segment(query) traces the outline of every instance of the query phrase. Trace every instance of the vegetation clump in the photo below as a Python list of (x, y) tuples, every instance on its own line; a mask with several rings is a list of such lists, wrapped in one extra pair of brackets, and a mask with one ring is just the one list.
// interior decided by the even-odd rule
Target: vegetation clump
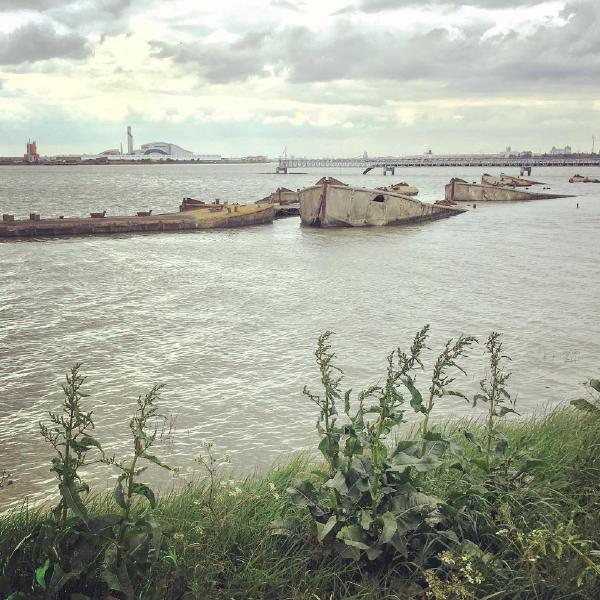
[[(481, 346), (488, 365), (474, 397), (460, 391), (466, 356), (479, 348), (476, 338), (464, 335), (447, 342), (426, 375), (424, 353), (429, 340), (429, 326), (416, 333), (408, 350), (396, 349), (388, 355), (383, 380), (356, 393), (343, 388), (343, 372), (337, 364), (330, 331), (320, 336), (315, 354), (323, 390), (319, 394), (305, 388), (305, 396), (318, 407), (317, 430), (323, 462), (319, 465), (299, 458), (266, 474), (236, 481), (223, 476), (230, 457), (219, 453), (211, 442), (202, 442), (197, 459), (206, 476), (161, 499), (141, 479), (147, 467), (169, 469), (153, 451), (161, 416), (157, 406), (162, 388), (158, 385), (139, 398), (130, 423), (132, 450), (127, 458), (107, 457), (95, 436), (93, 414), (84, 410), (84, 382), (77, 364), (67, 376), (61, 412), (50, 413), (50, 423), (39, 427), (56, 454), (50, 466), (57, 479), (59, 499), (53, 510), (24, 508), (0, 518), (0, 598), (114, 599), (155, 598), (263, 599), (408, 598), (427, 600), (498, 598), (592, 598), (600, 596), (600, 383), (592, 378), (586, 386), (588, 395), (539, 418), (517, 419), (516, 402), (509, 388), (510, 373), (500, 334), (493, 331)], [(91, 496), (80, 471), (92, 458), (118, 471), (112, 497)], [(481, 419), (441, 424), (435, 418), (435, 408), (452, 396), (468, 403)]]

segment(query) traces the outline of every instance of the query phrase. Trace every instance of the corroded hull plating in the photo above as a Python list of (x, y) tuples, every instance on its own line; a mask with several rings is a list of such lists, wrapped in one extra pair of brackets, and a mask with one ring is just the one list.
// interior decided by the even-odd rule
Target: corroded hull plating
[(512, 176), (502, 173), (498, 176), (491, 175), (486, 173), (481, 176), (481, 185), (503, 186), (510, 187), (528, 187), (534, 185), (542, 185), (542, 183), (540, 182)]
[(355, 188), (342, 185), (325, 184), (306, 188), (300, 192), (300, 214), (303, 225), (323, 227), (355, 227), (397, 225), (441, 219), (463, 213), (463, 209), (452, 207), (427, 204), (400, 194), (373, 189)]
[(470, 184), (460, 179), (452, 179), (445, 187), (445, 199), (449, 201), (460, 202), (469, 202), (473, 203), (482, 202), (503, 202), (522, 201), (570, 197), (569, 195), (565, 195), (541, 193), (534, 193), (517, 189), (486, 185)]

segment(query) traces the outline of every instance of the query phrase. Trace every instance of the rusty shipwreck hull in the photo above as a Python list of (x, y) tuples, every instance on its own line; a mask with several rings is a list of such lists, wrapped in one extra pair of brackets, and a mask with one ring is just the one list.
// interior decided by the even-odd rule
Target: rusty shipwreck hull
[(481, 202), (502, 202), (523, 201), (572, 197), (571, 195), (542, 193), (535, 193), (527, 191), (510, 188), (488, 185), (470, 184), (461, 179), (453, 178), (445, 187), (445, 198), (447, 201), (476, 203)]
[(300, 191), (300, 217), (303, 225), (322, 227), (355, 227), (400, 225), (435, 220), (457, 215), (465, 211), (460, 208), (423, 203), (413, 198), (392, 192), (374, 189), (349, 187), (339, 182), (331, 183), (322, 180), (319, 184)]
[(535, 185), (544, 185), (540, 182), (531, 180), (513, 176), (502, 173), (498, 176), (492, 175), (486, 173), (481, 176), (481, 184), (486, 185), (510, 187), (529, 187)]
[[(234, 228), (267, 223), (272, 223), (275, 212), (272, 206), (258, 207), (250, 211), (245, 211), (245, 206), (240, 206), (240, 211), (234, 211), (232, 207), (225, 206), (223, 210), (213, 213), (204, 210), (202, 215), (194, 211), (134, 217), (132, 216), (121, 216), (97, 218), (78, 218), (23, 220), (0, 222), (0, 238), (24, 238), (78, 236), (137, 233), (176, 232), (226, 228)], [(228, 207), (232, 212), (225, 212)]]

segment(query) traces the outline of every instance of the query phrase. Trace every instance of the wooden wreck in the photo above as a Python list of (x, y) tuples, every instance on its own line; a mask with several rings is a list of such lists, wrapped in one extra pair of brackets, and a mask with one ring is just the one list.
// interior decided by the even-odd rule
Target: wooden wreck
[(519, 189), (488, 185), (470, 184), (463, 180), (458, 178), (453, 178), (445, 187), (445, 200), (453, 202), (467, 202), (471, 203), (486, 202), (500, 202), (523, 201), (542, 199), (549, 199), (571, 197), (571, 195), (542, 193), (535, 193)]
[(322, 227), (354, 227), (399, 225), (440, 219), (456, 215), (466, 211), (455, 206), (427, 204), (410, 197), (394, 192), (376, 189), (351, 187), (333, 178), (322, 178), (317, 184), (300, 191), (300, 217), (303, 225)]
[(273, 206), (252, 204), (247, 205), (222, 203), (218, 201), (214, 203), (207, 203), (185, 197), (178, 213), (152, 214), (152, 210), (139, 212), (136, 216), (107, 216), (105, 210), (101, 213), (91, 213), (90, 217), (55, 218), (43, 219), (36, 213), (31, 213), (30, 219), (15, 219), (13, 215), (4, 214), (0, 225), (0, 238), (11, 238), (59, 236), (81, 236), (85, 235), (188, 231), (208, 229), (241, 227), (273, 222), (275, 211)]
[(481, 185), (489, 185), (507, 187), (528, 187), (534, 185), (542, 185), (544, 183), (513, 176), (502, 173), (498, 176), (492, 175), (486, 173), (481, 176)]

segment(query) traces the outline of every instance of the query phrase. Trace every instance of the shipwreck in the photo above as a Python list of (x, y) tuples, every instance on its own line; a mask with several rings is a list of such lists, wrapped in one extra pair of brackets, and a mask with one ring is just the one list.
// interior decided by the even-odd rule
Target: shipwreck
[(314, 185), (300, 191), (300, 217), (303, 225), (322, 227), (356, 227), (397, 225), (429, 221), (450, 217), (466, 211), (452, 205), (427, 204), (405, 195), (395, 192), (378, 189), (351, 187), (334, 178), (323, 178)]
[(230, 204), (219, 201), (209, 203), (191, 198), (184, 198), (177, 213), (153, 214), (152, 210), (141, 211), (131, 216), (108, 216), (105, 211), (90, 213), (90, 217), (63, 217), (42, 219), (39, 213), (30, 213), (29, 219), (17, 219), (11, 214), (3, 214), (0, 223), (0, 238), (11, 238), (60, 236), (162, 232), (172, 232), (241, 227), (273, 222), (275, 211), (272, 205), (243, 204)]
[(294, 191), (284, 187), (279, 187), (278, 189), (266, 197), (256, 201), (256, 204), (261, 205), (269, 205), (273, 206), (275, 218), (279, 218), (299, 215), (299, 191)]
[(418, 188), (412, 186), (405, 182), (401, 182), (385, 187), (380, 187), (376, 188), (377, 190), (388, 191), (408, 196), (418, 195)]
[(571, 183), (600, 183), (600, 179), (596, 178), (592, 178), (588, 177), (577, 174), (573, 176), (569, 179), (570, 184)]
[(471, 203), (484, 202), (500, 202), (523, 201), (542, 199), (549, 199), (571, 197), (571, 195), (543, 193), (536, 193), (518, 189), (498, 186), (495, 185), (471, 184), (459, 178), (453, 178), (445, 187), (445, 200), (452, 202), (467, 202)]
[(506, 187), (529, 187), (535, 185), (544, 185), (540, 182), (513, 176), (502, 173), (498, 176), (492, 175), (486, 173), (481, 176), (481, 185), (488, 185)]

